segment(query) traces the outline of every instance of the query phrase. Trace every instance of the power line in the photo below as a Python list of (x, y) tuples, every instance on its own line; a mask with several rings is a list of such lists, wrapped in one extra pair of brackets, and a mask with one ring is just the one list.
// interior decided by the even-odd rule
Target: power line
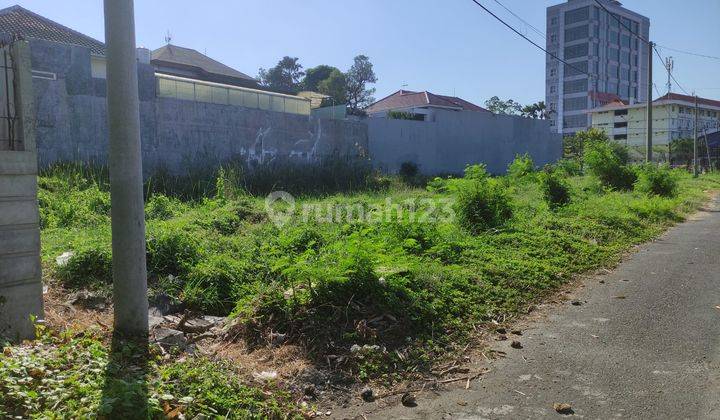
[[(690, 95), (680, 84), (672, 73), (673, 72), (668, 72), (671, 78), (675, 83), (686, 95)], [(664, 59), (659, 52), (655, 46), (652, 46), (652, 48), (655, 52), (662, 62), (664, 62)]]
[(680, 53), (691, 55), (699, 57), (717, 60), (720, 60), (720, 57), (697, 53), (687, 51), (668, 47), (660, 45), (657, 45), (660, 47), (667, 50)]
[(631, 33), (648, 44), (650, 43), (649, 41), (640, 35), (635, 32), (629, 27), (617, 16), (611, 12), (598, 0), (594, 0), (599, 6), (613, 18), (618, 21), (620, 25), (621, 25)]
[(499, 17), (487, 8), (477, 0), (472, 0), (476, 5), (480, 7), (493, 17), (500, 22), (505, 26), (530, 43), (555, 59), (561, 62), (577, 71), (586, 75), (591, 78), (596, 77), (590, 73), (586, 72), (562, 59), (547, 50), (536, 43), (520, 32), (512, 26)]
[(537, 33), (538, 34), (544, 39), (546, 39), (546, 35), (536, 27), (531, 24), (515, 13), (504, 5), (498, 0), (493, 0), (504, 9), (515, 17)]

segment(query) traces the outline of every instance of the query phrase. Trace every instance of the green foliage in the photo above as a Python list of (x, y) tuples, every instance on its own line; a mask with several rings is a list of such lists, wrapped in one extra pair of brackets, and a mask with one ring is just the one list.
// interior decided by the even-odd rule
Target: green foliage
[(319, 82), (317, 91), (332, 98), (330, 102), (331, 105), (339, 105), (347, 103), (347, 80), (345, 74), (336, 69), (334, 69), (327, 78)]
[(492, 180), (474, 181), (459, 191), (455, 208), (456, 215), (459, 225), (469, 232), (475, 234), (481, 233), (489, 229), (499, 227), (507, 223), (512, 215), (510, 200), (501, 184)]
[(604, 186), (619, 190), (631, 190), (636, 179), (635, 173), (627, 166), (628, 154), (626, 148), (614, 142), (599, 140), (594, 140), (586, 143), (584, 151), (584, 162), (588, 172), (597, 177)]
[(248, 277), (245, 272), (246, 268), (243, 263), (224, 255), (213, 255), (199, 263), (191, 269), (183, 289), (183, 298), (189, 307), (216, 315), (225, 315), (235, 306), (236, 298), (241, 290), (248, 286)]
[(582, 162), (578, 159), (561, 159), (555, 164), (556, 168), (567, 176), (579, 176), (583, 174), (582, 166)]
[(406, 161), (401, 163), (399, 170), (399, 174), (402, 180), (406, 183), (411, 183), (418, 177), (419, 173), (419, 169), (418, 165), (414, 162), (410, 161)]
[(485, 101), (485, 108), (492, 112), (496, 114), (509, 115), (520, 115), (522, 110), (522, 105), (512, 99), (509, 99), (505, 101), (501, 100), (498, 96), (494, 96), (489, 99)]
[(146, 219), (167, 220), (172, 218), (179, 214), (182, 206), (178, 200), (170, 198), (163, 194), (153, 194), (146, 203), (145, 208), (145, 213)]
[(74, 251), (73, 255), (69, 259), (66, 264), (56, 267), (55, 276), (68, 287), (73, 288), (95, 287), (112, 284), (112, 261), (110, 249), (100, 246), (96, 244), (92, 244)]
[(389, 119), (404, 120), (420, 121), (424, 121), (425, 117), (423, 114), (417, 114), (409, 112), (403, 111), (390, 111), (386, 114)]
[(176, 224), (152, 225), (148, 232), (147, 247), (147, 257), (148, 277), (153, 278), (160, 278), (170, 276), (185, 276), (192, 266), (201, 258), (202, 252), (199, 240), (196, 236)]
[(482, 181), (489, 177), (485, 164), (476, 164), (474, 165), (467, 165), (464, 171), (464, 178), (469, 180), (473, 180)]
[(299, 58), (286, 56), (278, 62), (276, 66), (266, 70), (262, 68), (259, 71), (259, 78), (262, 85), (275, 91), (290, 94), (296, 94), (301, 90), (302, 86), (301, 80), (305, 74), (302, 70), (303, 66), (299, 62)]
[(651, 163), (641, 166), (637, 172), (637, 180), (635, 184), (635, 189), (640, 192), (650, 195), (655, 195), (663, 197), (675, 197), (678, 186), (677, 176), (670, 168), (664, 165), (659, 166)]
[(346, 74), (347, 94), (348, 104), (351, 111), (356, 112), (371, 104), (374, 100), (373, 95), (375, 92), (375, 88), (369, 88), (367, 85), (377, 83), (377, 77), (373, 69), (373, 66), (368, 56), (363, 55), (359, 55), (354, 58), (354, 63)]
[(304, 80), (302, 81), (303, 89), (307, 91), (318, 92), (320, 83), (329, 78), (331, 74), (339, 70), (335, 67), (327, 65), (318, 65), (318, 66), (306, 69)]
[(0, 418), (132, 418), (165, 418), (164, 407), (178, 408), (188, 418), (217, 416), (219, 412), (230, 418), (296, 418), (300, 414), (286, 393), (276, 390), (272, 384), (266, 386), (272, 393), (243, 384), (237, 378), (237, 374), (229, 364), (198, 357), (166, 362), (134, 343), (114, 340), (111, 349), (102, 341), (102, 337), (92, 329), (79, 332), (71, 331), (55, 336), (41, 329), (39, 339), (27, 345), (7, 348), (0, 355)]
[(545, 170), (538, 175), (538, 180), (543, 196), (545, 200), (551, 208), (555, 208), (563, 206), (570, 202), (570, 188), (566, 181), (556, 172), (551, 170)]
[(535, 169), (534, 161), (532, 159), (529, 154), (526, 153), (522, 155), (516, 155), (515, 159), (508, 165), (507, 175), (512, 179), (518, 180), (526, 177), (534, 173)]

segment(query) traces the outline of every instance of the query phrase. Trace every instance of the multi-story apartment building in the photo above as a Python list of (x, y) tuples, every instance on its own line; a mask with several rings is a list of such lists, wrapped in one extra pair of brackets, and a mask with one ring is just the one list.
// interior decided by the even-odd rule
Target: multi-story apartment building
[(566, 65), (547, 54), (546, 63), (546, 103), (550, 112), (551, 128), (564, 135), (570, 135), (590, 127), (591, 122), (587, 111), (603, 104), (598, 99), (613, 94), (631, 104), (647, 101), (647, 67), (649, 47), (633, 33), (648, 40), (650, 23), (648, 18), (622, 7), (620, 2), (613, 0), (600, 0), (602, 4), (614, 17), (609, 14), (593, 0), (569, 0), (565, 3), (547, 8), (547, 50), (570, 64)]
[[(592, 122), (592, 127), (605, 131), (609, 138), (622, 142), (629, 146), (644, 146), (646, 141), (646, 104), (629, 104), (616, 101), (590, 111)], [(673, 140), (684, 138), (692, 138), (694, 134), (695, 114), (695, 100), (692, 96), (670, 93), (653, 101), (653, 145), (666, 145)], [(720, 101), (702, 98), (698, 98), (698, 133), (701, 137), (705, 132), (712, 133), (720, 129)]]

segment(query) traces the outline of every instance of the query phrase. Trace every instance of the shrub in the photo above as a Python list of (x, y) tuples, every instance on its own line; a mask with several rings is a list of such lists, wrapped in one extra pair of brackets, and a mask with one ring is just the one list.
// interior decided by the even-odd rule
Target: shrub
[(186, 274), (189, 270), (198, 260), (201, 254), (199, 241), (196, 236), (175, 226), (162, 226), (150, 232), (147, 244), (147, 266), (150, 277), (182, 276)]
[(570, 202), (570, 193), (568, 184), (557, 173), (550, 170), (545, 170), (538, 177), (539, 184), (545, 200), (551, 208), (557, 208)]
[(145, 214), (147, 219), (166, 220), (176, 216), (177, 212), (176, 208), (180, 205), (177, 202), (172, 200), (163, 194), (153, 194), (145, 205)]
[(464, 178), (474, 180), (483, 180), (489, 177), (485, 164), (477, 164), (473, 165), (467, 165), (464, 171)]
[(522, 155), (516, 155), (515, 159), (509, 164), (508, 168), (507, 173), (510, 178), (516, 179), (520, 179), (525, 177), (531, 174), (535, 171), (535, 166), (533, 161), (531, 157), (527, 153)]
[(500, 184), (491, 180), (478, 181), (462, 188), (459, 192), (455, 206), (456, 215), (460, 226), (471, 233), (477, 234), (488, 229), (503, 225), (512, 215), (512, 210), (509, 198)]
[(216, 315), (227, 315), (235, 305), (236, 299), (242, 295), (241, 291), (247, 284), (245, 273), (245, 268), (242, 263), (226, 255), (221, 254), (212, 256), (193, 267), (188, 275), (188, 279), (183, 288), (183, 300), (190, 308)]
[(641, 166), (637, 172), (637, 180), (635, 184), (635, 189), (640, 192), (650, 195), (654, 195), (664, 197), (672, 197), (676, 195), (677, 187), (677, 176), (665, 165), (660, 166), (650, 163)]
[(582, 162), (578, 159), (561, 159), (555, 164), (556, 168), (567, 176), (579, 176), (583, 174), (582, 167)]
[(399, 169), (399, 174), (402, 179), (407, 182), (411, 180), (417, 176), (419, 172), (419, 168), (417, 164), (411, 161), (402, 162)]
[(82, 249), (76, 250), (73, 255), (65, 264), (56, 268), (55, 275), (65, 286), (73, 288), (79, 288), (112, 283), (112, 258), (110, 249), (102, 247), (89, 247)]
[(627, 149), (623, 146), (613, 142), (597, 140), (587, 143), (585, 147), (584, 162), (589, 173), (597, 177), (604, 186), (619, 190), (631, 190), (636, 178), (635, 173), (625, 165), (628, 160)]

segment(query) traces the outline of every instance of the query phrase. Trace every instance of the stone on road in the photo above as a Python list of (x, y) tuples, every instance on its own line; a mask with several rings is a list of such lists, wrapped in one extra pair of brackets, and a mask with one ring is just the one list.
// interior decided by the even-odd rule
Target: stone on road
[(567, 404), (573, 412), (568, 415), (589, 418), (658, 418), (669, 419), (692, 418), (720, 419), (720, 271), (720, 206), (717, 199), (688, 221), (671, 229), (657, 240), (645, 245), (610, 273), (599, 278), (589, 278), (573, 299), (584, 304), (577, 306), (568, 302), (561, 307), (551, 309), (543, 319), (527, 322), (523, 330), (522, 349), (509, 351), (507, 342), (494, 342), (493, 347), (507, 352), (507, 356), (490, 363), (491, 372), (476, 380), (469, 389), (450, 389), (437, 395), (426, 393), (417, 396), (417, 407), (411, 408), (398, 405), (383, 410), (366, 406), (364, 416), (368, 418), (448, 418), (457, 419), (566, 417), (558, 412), (558, 403)]

